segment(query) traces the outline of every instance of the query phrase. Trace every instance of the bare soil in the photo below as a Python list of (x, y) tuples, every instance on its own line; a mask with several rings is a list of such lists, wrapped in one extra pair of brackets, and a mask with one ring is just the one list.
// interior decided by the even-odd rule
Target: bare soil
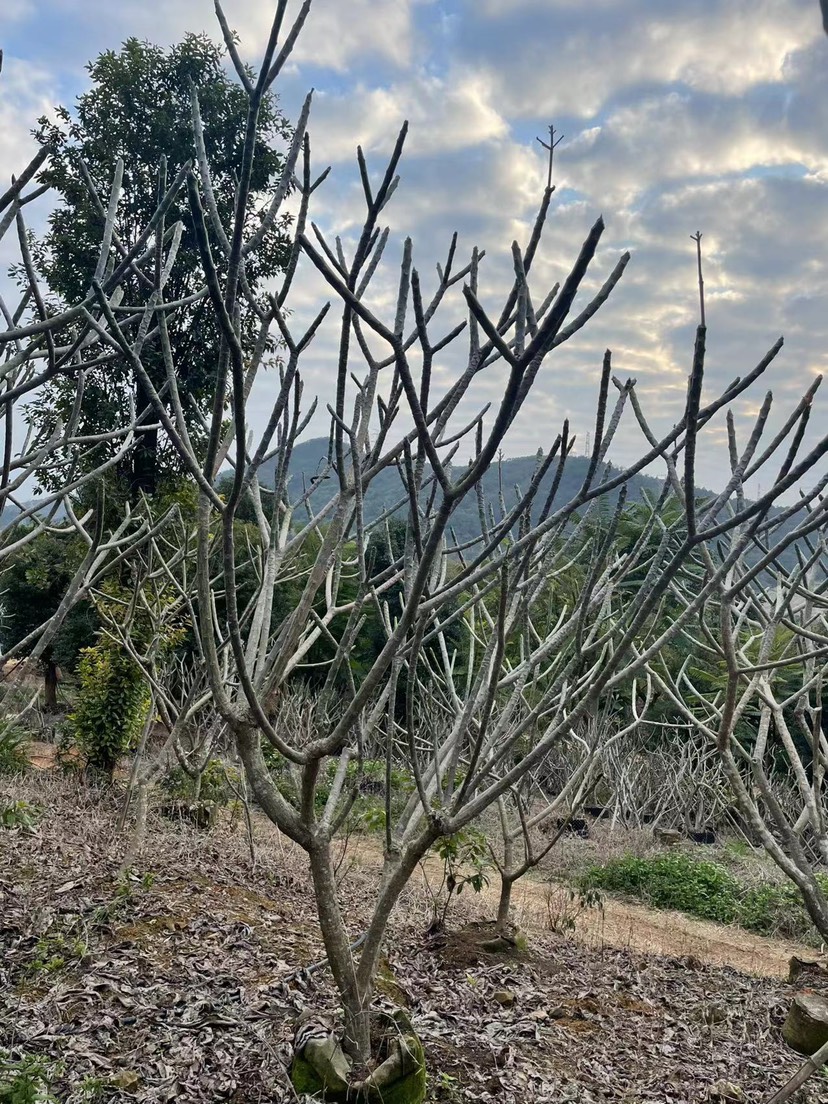
[[(121, 1099), (141, 1101), (295, 1101), (286, 1076), (294, 1019), (306, 1004), (335, 1015), (336, 999), (323, 959), (303, 858), (269, 826), (258, 825), (258, 863), (252, 869), (243, 835), (226, 824), (208, 833), (154, 819), (140, 871), (119, 882), (117, 868), (127, 842), (116, 837), (117, 802), (113, 793), (86, 789), (81, 782), (42, 777), (0, 786), (0, 806), (20, 798), (40, 806), (43, 815), (34, 831), (0, 831), (0, 1048), (42, 1060), (50, 1070), (52, 1093), (64, 1104)], [(637, 1104), (695, 1104), (718, 1099), (726, 1081), (746, 1104), (763, 1102), (801, 1063), (781, 1040), (779, 1029), (793, 992), (780, 976), (794, 947), (624, 904), (587, 917), (571, 938), (544, 931), (544, 887), (529, 884), (518, 891), (517, 904), (531, 939), (524, 955), (485, 954), (470, 941), (468, 924), (491, 913), (492, 897), (472, 898), (450, 917), (450, 934), (443, 940), (428, 939), (429, 901), (419, 882), (405, 894), (389, 934), (386, 992), (407, 1002), (427, 1049), (432, 1104), (558, 1102)], [(375, 872), (369, 846), (342, 865), (344, 906), (354, 938), (363, 930)], [(800, 1104), (828, 1102), (828, 1081), (815, 1079), (797, 1097)]]

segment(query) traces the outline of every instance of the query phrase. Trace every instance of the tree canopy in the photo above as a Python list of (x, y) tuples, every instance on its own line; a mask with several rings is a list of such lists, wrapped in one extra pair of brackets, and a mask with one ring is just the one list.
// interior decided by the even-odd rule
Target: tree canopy
[[(3, 649), (7, 650), (31, 637), (30, 645), (21, 647), (19, 655), (26, 656), (38, 638), (36, 630), (55, 614), (62, 601), (73, 576), (83, 558), (85, 548), (77, 536), (46, 530), (19, 548), (9, 559), (3, 575), (3, 592), (0, 601), (0, 637)], [(93, 642), (98, 626), (98, 621), (93, 605), (86, 600), (73, 607), (42, 656), (42, 662), (45, 678), (45, 694), (47, 709), (56, 707), (57, 666), (74, 667), (81, 650)]]
[[(115, 224), (113, 256), (133, 244), (150, 219), (165, 185), (195, 154), (191, 90), (196, 91), (219, 217), (224, 221), (232, 219), (248, 102), (243, 90), (223, 69), (223, 50), (204, 35), (190, 34), (168, 50), (130, 37), (118, 51), (108, 50), (87, 66), (92, 86), (78, 98), (74, 110), (59, 108), (57, 124), (41, 118), (37, 137), (57, 150), (39, 177), (60, 198), (44, 238), (35, 245), (35, 255), (55, 306), (81, 301), (91, 286), (98, 259), (108, 200), (117, 158), (123, 159), (122, 195)], [(222, 351), (216, 323), (202, 296), (174, 315), (168, 328), (171, 352), (190, 434), (197, 444), (202, 435), (200, 414)], [(148, 399), (125, 357), (116, 363), (93, 368), (86, 377), (80, 431), (86, 433), (108, 431), (120, 424), (131, 395), (138, 413), (148, 407)], [(247, 209), (248, 226), (257, 226), (284, 166), (278, 143), (291, 132), (274, 95), (262, 98)], [(181, 470), (176, 454), (148, 412), (120, 478), (120, 494), (154, 493), (163, 481)], [(185, 192), (180, 192), (166, 218), (168, 228), (178, 219), (184, 224), (181, 245), (164, 293), (168, 302), (196, 295), (205, 283)], [(281, 269), (287, 255), (286, 218), (282, 218), (246, 262), (245, 275), (254, 298), (261, 296), (261, 284)], [(74, 379), (55, 377), (28, 409), (41, 437), (48, 436), (57, 417), (66, 418), (76, 395)], [(143, 359), (154, 385), (163, 388), (165, 376), (158, 333), (147, 342)], [(147, 304), (154, 290), (151, 278), (132, 274), (124, 298), (137, 307)], [(66, 456), (66, 466), (88, 469), (100, 463), (114, 443)], [(251, 337), (256, 327), (255, 308), (246, 300), (241, 307), (242, 334)], [(221, 269), (223, 250), (211, 231), (216, 264)], [(91, 195), (86, 180), (93, 183), (98, 200)]]

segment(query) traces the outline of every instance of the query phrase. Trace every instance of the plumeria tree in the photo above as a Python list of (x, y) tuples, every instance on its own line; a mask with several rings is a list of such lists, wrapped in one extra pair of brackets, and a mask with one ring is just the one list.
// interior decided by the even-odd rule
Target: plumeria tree
[(718, 752), (737, 805), (752, 834), (799, 890), (816, 929), (828, 940), (828, 893), (818, 873), (828, 861), (828, 827), (826, 823), (826, 774), (828, 751), (823, 719), (824, 689), (828, 666), (828, 626), (826, 619), (828, 560), (821, 507), (807, 513), (798, 528), (797, 556), (786, 564), (768, 547), (768, 531), (783, 527), (799, 504), (776, 515), (764, 530), (754, 533), (756, 548), (753, 560), (734, 560), (687, 632), (694, 644), (696, 663), (687, 662), (673, 675), (660, 663), (653, 666), (654, 677), (691, 724)]
[[(365, 217), (352, 249), (326, 238), (308, 217), (313, 194), (326, 174), (313, 175), (308, 130), (310, 96), (301, 113), (272, 205), (255, 233), (246, 228), (245, 215), (259, 107), (286, 63), (312, 5), (306, 0), (289, 29), (280, 0), (258, 73), (247, 71), (220, 8), (228, 49), (249, 105), (233, 220), (223, 225), (194, 107), (195, 162), (184, 174), (211, 309), (221, 334), (205, 453), (194, 450), (176, 393), (176, 362), (165, 353), (167, 403), (142, 363), (142, 341), (120, 331), (103, 285), (93, 287), (101, 336), (130, 361), (197, 489), (194, 614), (212, 703), (235, 740), (250, 789), (263, 812), (307, 853), (322, 936), (344, 1012), (343, 1057), (331, 1074), (341, 1094), (379, 1092), (385, 1075), (372, 1068), (371, 1013), (374, 982), (391, 912), (415, 868), (435, 842), (462, 830), (522, 785), (553, 749), (596, 714), (602, 701), (641, 674), (704, 606), (730, 578), (779, 496), (801, 483), (828, 452), (828, 436), (807, 453), (801, 448), (811, 393), (766, 444), (767, 399), (725, 488), (703, 499), (696, 490), (696, 457), (714, 416), (724, 414), (769, 371), (782, 342), (716, 395), (705, 391), (705, 319), (698, 326), (684, 405), (668, 433), (652, 432), (633, 381), (615, 379), (609, 350), (598, 373), (590, 463), (581, 487), (565, 499), (558, 492), (575, 441), (566, 421), (541, 450), (531, 481), (491, 512), (481, 508), (481, 535), (461, 546), (452, 534), (452, 517), (462, 504), (479, 498), (481, 480), (562, 345), (576, 337), (609, 297), (630, 259), (621, 255), (593, 294), (584, 294), (605, 228), (597, 219), (559, 288), (535, 290), (534, 271), (555, 189), (546, 187), (528, 241), (511, 245), (511, 284), (495, 310), (483, 286), (483, 254), (475, 248), (461, 263), (455, 236), (433, 282), (420, 275), (409, 238), (395, 259), (396, 304), (386, 319), (369, 305), (369, 290), (392, 250), (382, 214), (395, 192), (408, 126), (403, 124), (387, 162), (377, 174), (357, 150)], [(401, 762), (413, 778), (413, 792), (400, 803), (386, 784), (383, 865), (366, 930), (356, 943), (342, 909), (335, 872), (335, 839), (356, 799), (365, 763), (383, 760), (388, 781)], [(287, 306), (298, 263), (306, 279), (317, 272), (336, 300), (341, 321), (327, 407), (330, 429), (328, 458), (314, 487), (292, 487), (290, 457), (317, 406), (306, 401), (301, 367), (330, 308), (324, 303), (308, 326), (300, 328)], [(292, 190), (296, 212), (291, 260), (259, 317), (259, 337), (246, 342), (238, 326), (248, 258), (277, 222), (281, 202)], [(263, 432), (252, 439), (247, 404), (271, 328), (286, 350)], [(647, 506), (635, 540), (616, 541), (631, 476), (660, 463), (665, 475), (663, 495)], [(552, 619), (546, 616), (547, 579), (574, 555), (583, 558), (583, 583)], [(238, 596), (240, 549), (236, 512), (252, 503), (259, 539), (245, 543), (258, 581), (244, 602)], [(620, 470), (607, 464), (612, 441), (627, 416), (642, 431), (639, 457)], [(348, 657), (370, 611), (381, 619), (383, 643), (356, 676)], [(317, 693), (296, 695), (294, 683), (319, 640), (331, 646)], [(395, 471), (400, 499), (379, 517), (366, 512), (366, 494), (377, 477)], [(405, 540), (380, 565), (366, 550), (396, 512), (405, 520)], [(776, 463), (771, 489), (751, 503), (740, 494), (740, 478)], [(274, 594), (288, 578), (297, 597), (286, 617), (274, 618)], [(163, 331), (166, 306), (162, 288), (146, 314)], [(461, 304), (466, 320), (440, 328), (440, 317), (452, 301)], [(609, 501), (609, 517), (583, 541), (592, 511)], [(776, 553), (799, 538), (795, 528), (774, 534)], [(818, 488), (803, 497), (817, 518), (825, 515)], [(221, 495), (214, 484), (224, 463), (233, 473)], [(321, 506), (314, 494), (323, 476), (331, 492)], [(478, 400), (480, 387), (498, 390), (495, 403)], [(221, 577), (212, 568), (217, 543), (221, 550)], [(275, 769), (288, 772), (293, 786), (280, 785)], [(688, 598), (676, 611), (675, 590)], [(680, 508), (662, 509), (672, 494)]]

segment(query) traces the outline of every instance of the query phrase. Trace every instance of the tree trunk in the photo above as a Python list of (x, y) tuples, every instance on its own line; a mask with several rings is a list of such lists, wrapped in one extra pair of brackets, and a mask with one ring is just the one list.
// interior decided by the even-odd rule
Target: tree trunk
[(782, 1030), (783, 1037), (790, 1047), (800, 1053), (812, 1056), (828, 1043), (828, 1000), (819, 994), (807, 993), (799, 993), (795, 997)]
[(505, 872), (501, 872), (501, 882), (500, 895), (497, 916), (497, 927), (502, 928), (509, 923), (510, 916), (511, 898), (514, 879), (509, 876)]
[(818, 883), (811, 877), (806, 876), (797, 884), (803, 897), (805, 908), (823, 940), (828, 942), (828, 903)]
[(148, 795), (149, 787), (147, 782), (142, 779), (137, 785), (137, 810), (136, 821), (127, 850), (121, 865), (121, 873), (126, 872), (133, 864), (142, 851), (146, 833), (148, 806)]
[(57, 665), (53, 659), (45, 660), (44, 677), (44, 707), (47, 712), (56, 712), (58, 707), (57, 695), (58, 677), (58, 669)]
[(338, 891), (329, 840), (316, 841), (309, 853), (318, 917), (328, 961), (341, 998), (344, 1011), (345, 1029), (343, 1048), (357, 1064), (366, 1065), (370, 1059), (370, 1015), (371, 987), (358, 985), (353, 954), (339, 904)]

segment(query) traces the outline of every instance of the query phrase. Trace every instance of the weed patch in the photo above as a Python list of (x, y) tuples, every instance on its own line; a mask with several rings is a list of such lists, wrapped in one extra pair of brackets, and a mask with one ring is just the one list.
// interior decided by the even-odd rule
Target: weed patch
[(41, 815), (41, 810), (25, 801), (17, 800), (8, 805), (0, 808), (0, 827), (11, 830), (17, 829), (28, 833), (34, 831)]
[(707, 860), (701, 860), (681, 851), (644, 858), (630, 855), (588, 868), (576, 881), (580, 891), (598, 889), (637, 898), (656, 908), (676, 910), (698, 918), (728, 924), (734, 923), (750, 931), (763, 935), (810, 939), (816, 934), (798, 892), (793, 885), (763, 882), (748, 887), (720, 864)]
[(0, 733), (0, 774), (9, 776), (21, 773), (27, 769), (28, 763), (26, 748), (28, 741), (28, 733), (16, 726), (10, 726)]
[(46, 1061), (40, 1057), (26, 1054), (15, 1056), (10, 1052), (0, 1049), (0, 1104), (51, 1104), (56, 1100), (49, 1089), (55, 1072), (54, 1064)]

